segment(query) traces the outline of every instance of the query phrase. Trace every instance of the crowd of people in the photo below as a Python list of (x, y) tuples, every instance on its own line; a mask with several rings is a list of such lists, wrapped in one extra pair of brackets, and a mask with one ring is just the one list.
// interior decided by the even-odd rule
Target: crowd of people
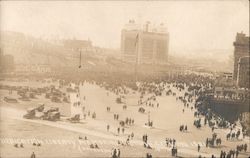
[[(214, 83), (212, 78), (196, 75), (179, 75), (174, 78), (145, 78), (141, 80), (139, 86), (130, 79), (129, 80), (123, 79), (122, 81), (114, 80), (116, 81), (111, 80), (102, 82), (100, 81), (95, 81), (95, 83), (99, 83), (100, 86), (113, 93), (119, 96), (123, 94), (129, 94), (128, 88), (131, 88), (132, 90), (136, 90), (140, 93), (140, 97), (138, 101), (138, 105), (146, 106), (154, 108), (158, 108), (160, 105), (155, 98), (158, 96), (162, 96), (163, 94), (175, 96), (177, 101), (181, 101), (184, 107), (183, 109), (183, 113), (185, 112), (185, 108), (196, 109), (198, 109), (194, 111), (194, 116), (198, 118), (198, 119), (194, 121), (194, 125), (198, 128), (201, 128), (202, 125), (200, 117), (204, 117), (204, 127), (208, 124), (211, 128), (213, 133), (215, 128), (215, 127), (219, 127), (228, 128), (230, 123), (213, 114), (210, 110), (202, 108), (202, 101), (199, 101), (199, 97), (207, 90), (211, 89)], [(207, 137), (206, 144), (208, 146), (216, 144), (219, 145), (222, 143), (221, 138), (217, 138), (213, 136), (210, 140)], [(170, 88), (169, 84), (170, 84), (179, 91), (183, 91), (187, 89), (183, 96), (179, 96)], [(167, 146), (171, 145), (175, 147), (175, 139), (166, 139)], [(126, 118), (124, 122), (127, 126), (128, 125), (134, 124), (134, 120), (130, 118)], [(147, 142), (147, 135), (143, 136), (144, 147), (150, 148), (150, 146)], [(230, 139), (234, 137), (238, 138), (241, 133), (237, 132), (236, 134), (232, 133), (228, 139)], [(180, 131), (187, 131), (187, 125), (180, 125)], [(114, 114), (114, 120), (119, 120), (119, 114)], [(117, 127), (117, 133), (119, 134), (124, 128)], [(143, 102), (143, 98), (149, 94), (153, 95), (148, 97)], [(201, 146), (199, 144), (198, 151), (200, 151)], [(110, 108), (107, 108), (107, 111), (110, 112)], [(109, 124), (106, 129), (109, 130)], [(195, 102), (194, 106), (190, 105)], [(148, 154), (147, 157), (153, 156)]]
[[(237, 129), (232, 124), (214, 114), (203, 106), (204, 93), (209, 90), (211, 90), (214, 84), (214, 80), (212, 78), (193, 74), (186, 75), (178, 74), (174, 76), (140, 76), (138, 81), (136, 82), (131, 75), (125, 74), (120, 74), (97, 73), (86, 75), (80, 77), (68, 76), (62, 80), (62, 76), (57, 76), (61, 81), (61, 85), (66, 85), (74, 82), (77, 85), (84, 81), (97, 85), (107, 90), (107, 98), (112, 93), (121, 98), (130, 92), (130, 90), (139, 92), (140, 96), (138, 99), (138, 105), (152, 108), (158, 108), (162, 106), (157, 100), (157, 96), (173, 96), (176, 100), (181, 102), (183, 106), (182, 112), (185, 113), (185, 109), (190, 108), (194, 113), (194, 118), (196, 118), (194, 124), (198, 129), (202, 127), (201, 117), (204, 117), (204, 126), (209, 125), (213, 133), (216, 128), (228, 128)], [(117, 134), (125, 133), (124, 125), (128, 126), (135, 125), (135, 122), (133, 118), (127, 117), (123, 121), (118, 113), (112, 110), (114, 120), (118, 122), (117, 127)], [(228, 154), (236, 156), (239, 152), (248, 150), (247, 149), (244, 144), (243, 146), (237, 146), (237, 149), (227, 152), (221, 150), (221, 157), (227, 157)], [(218, 138), (213, 135), (211, 139), (209, 138), (206, 139), (206, 145), (216, 144), (220, 145), (222, 143), (221, 138)], [(176, 138), (166, 138), (166, 146), (169, 147), (171, 146), (177, 154), (176, 142)], [(227, 140), (238, 139), (243, 132), (239, 131), (235, 132), (231, 132), (226, 136)], [(120, 149), (112, 149), (112, 158), (119, 158), (121, 154)], [(145, 133), (142, 138), (145, 148), (152, 148), (148, 142), (148, 137)], [(179, 130), (182, 131), (187, 131), (188, 129), (187, 125), (181, 124)], [(89, 110), (87, 115), (94, 119), (97, 115), (96, 111), (91, 114)], [(126, 139), (126, 145), (134, 136), (133, 131)], [(172, 88), (180, 92), (184, 91), (183, 96), (179, 96)], [(106, 110), (109, 114), (111, 111), (111, 107), (107, 106)], [(111, 128), (110, 123), (107, 126), (107, 131), (109, 132)], [(152, 154), (148, 153), (146, 157), (153, 158)], [(199, 153), (202, 147), (198, 144), (198, 151)], [(153, 127), (153, 121), (151, 121)], [(128, 107), (124, 108), (124, 110)]]

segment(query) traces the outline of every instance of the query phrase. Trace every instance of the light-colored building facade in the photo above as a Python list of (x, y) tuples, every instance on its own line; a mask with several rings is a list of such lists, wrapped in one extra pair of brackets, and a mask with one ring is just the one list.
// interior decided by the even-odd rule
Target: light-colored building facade
[(124, 61), (132, 62), (145, 63), (166, 63), (168, 59), (169, 41), (169, 35), (166, 28), (162, 23), (159, 27), (154, 27), (148, 22), (144, 25), (142, 27), (134, 22), (135, 21), (131, 20), (130, 19), (129, 24), (125, 25), (124, 29), (122, 30), (121, 37), (121, 50), (123, 57)]

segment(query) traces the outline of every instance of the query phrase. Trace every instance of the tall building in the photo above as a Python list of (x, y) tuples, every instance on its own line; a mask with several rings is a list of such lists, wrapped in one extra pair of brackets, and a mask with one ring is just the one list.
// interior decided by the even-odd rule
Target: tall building
[(233, 78), (236, 82), (237, 79), (239, 62), (239, 60), (241, 57), (250, 56), (249, 45), (249, 36), (248, 38), (245, 34), (241, 33), (237, 33), (235, 42), (233, 43), (235, 48), (234, 49), (234, 63)]
[(129, 62), (148, 63), (166, 63), (168, 59), (169, 39), (169, 35), (166, 28), (163, 24), (157, 27), (152, 26), (150, 22), (148, 22), (141, 27), (138, 23), (137, 25), (134, 20), (130, 20), (128, 24), (126, 24), (122, 31), (121, 36), (121, 49), (122, 55), (124, 60)]
[(242, 88), (250, 88), (250, 83), (249, 85), (250, 79), (249, 81), (250, 77), (249, 79), (250, 75), (250, 64), (249, 66), (250, 57), (248, 56), (246, 57), (242, 57), (239, 59), (238, 68), (237, 81), (237, 85)]

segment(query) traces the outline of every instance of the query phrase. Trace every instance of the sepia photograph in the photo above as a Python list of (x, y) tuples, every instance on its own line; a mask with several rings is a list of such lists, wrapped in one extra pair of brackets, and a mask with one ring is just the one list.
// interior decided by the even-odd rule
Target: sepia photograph
[(19, 0), (0, 0), (0, 158), (250, 158), (250, 78), (249, 0), (134, 0)]

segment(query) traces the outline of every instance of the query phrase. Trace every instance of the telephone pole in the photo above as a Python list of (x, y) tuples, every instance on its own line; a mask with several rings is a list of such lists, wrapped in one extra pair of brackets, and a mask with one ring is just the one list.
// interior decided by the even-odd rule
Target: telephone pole
[(79, 54), (80, 52), (80, 57), (79, 68), (81, 68), (81, 49), (80, 51)]
[(135, 49), (136, 53), (135, 51), (136, 56), (135, 69), (135, 83), (138, 79), (138, 69), (139, 55), (138, 46), (139, 48), (139, 31), (136, 37), (135, 45)]

